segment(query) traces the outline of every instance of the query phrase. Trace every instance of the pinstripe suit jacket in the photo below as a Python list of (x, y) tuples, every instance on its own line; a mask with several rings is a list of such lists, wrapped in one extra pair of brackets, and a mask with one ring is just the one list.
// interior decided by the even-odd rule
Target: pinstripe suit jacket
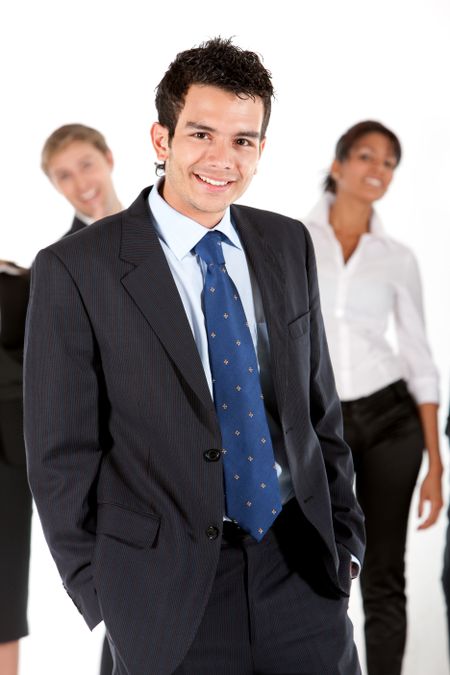
[[(41, 251), (34, 265), (25, 359), (25, 429), (30, 482), (50, 548), (67, 590), (92, 629), (103, 617), (121, 661), (119, 672), (134, 675), (171, 673), (181, 662), (195, 634), (209, 596), (219, 556), (224, 499), (221, 461), (207, 461), (206, 450), (222, 447), (219, 426), (196, 345), (175, 284), (151, 221), (145, 189), (128, 210), (95, 224)], [(342, 437), (340, 412), (321, 318), (312, 242), (302, 224), (282, 216), (242, 206), (232, 206), (232, 214), (259, 285), (268, 322), (274, 386), (296, 496), (306, 519), (322, 537), (324, 565), (336, 592), (348, 595), (350, 551), (363, 560), (363, 519), (352, 490), (352, 461)], [(218, 529), (219, 537), (210, 539), (211, 526)]]

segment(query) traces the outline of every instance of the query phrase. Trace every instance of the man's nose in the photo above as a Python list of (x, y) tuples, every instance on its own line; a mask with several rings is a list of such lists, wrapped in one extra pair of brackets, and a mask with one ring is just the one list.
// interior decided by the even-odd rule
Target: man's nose
[(213, 167), (228, 170), (232, 168), (234, 161), (232, 147), (225, 141), (220, 139), (216, 139), (208, 145), (207, 160), (212, 168)]
[(87, 177), (82, 175), (83, 174), (77, 174), (74, 178), (75, 185), (78, 192), (83, 192), (87, 191), (90, 187), (90, 181)]

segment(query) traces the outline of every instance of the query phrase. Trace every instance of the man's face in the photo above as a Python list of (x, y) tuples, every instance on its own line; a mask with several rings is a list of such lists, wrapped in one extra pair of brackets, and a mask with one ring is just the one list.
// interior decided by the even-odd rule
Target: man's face
[(51, 157), (48, 166), (48, 174), (51, 181), (58, 191), (66, 197), (76, 211), (90, 218), (98, 219), (104, 217), (109, 211), (115, 195), (112, 180), (112, 175), (113, 162), (111, 153), (104, 154), (89, 142), (83, 141), (73, 141)]
[(260, 136), (264, 111), (262, 99), (240, 98), (234, 94), (213, 86), (192, 85), (187, 92), (184, 106), (180, 113), (170, 145), (168, 129), (156, 122), (152, 128), (152, 140), (159, 161), (165, 161), (165, 178), (163, 186), (163, 198), (176, 210), (209, 228), (214, 227), (221, 219), (226, 208), (243, 194), (253, 178), (265, 141)]

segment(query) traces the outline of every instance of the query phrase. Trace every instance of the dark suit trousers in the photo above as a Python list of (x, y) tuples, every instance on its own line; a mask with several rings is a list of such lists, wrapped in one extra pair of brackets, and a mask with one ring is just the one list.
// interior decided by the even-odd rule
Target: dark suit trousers
[[(317, 592), (297, 571), (299, 559), (306, 560), (316, 553), (305, 546), (295, 519), (291, 514), (298, 507), (293, 500), (294, 507), (282, 513), (264, 539), (259, 543), (230, 523), (224, 524), (224, 535), (217, 573), (208, 605), (194, 641), (184, 661), (175, 671), (175, 675), (289, 675), (359, 675), (360, 671), (356, 649), (353, 640), (353, 627), (347, 615), (348, 598), (340, 597), (331, 583), (324, 593)], [(321, 585), (321, 569), (313, 583)], [(309, 567), (300, 562), (300, 567)]]
[(365, 516), (367, 542), (366, 553), (361, 578), (361, 587), (365, 616), (365, 634), (368, 675), (400, 675), (406, 638), (406, 606), (404, 561), (408, 519), (412, 495), (421, 463), (424, 445), (421, 426), (416, 405), (408, 392), (404, 382), (399, 381), (365, 398), (343, 403), (344, 437), (352, 450), (356, 474), (356, 493)]
[(113, 671), (113, 660), (112, 656), (111, 651), (107, 637), (105, 637), (102, 648), (101, 660), (100, 671), (100, 675), (112, 675)]

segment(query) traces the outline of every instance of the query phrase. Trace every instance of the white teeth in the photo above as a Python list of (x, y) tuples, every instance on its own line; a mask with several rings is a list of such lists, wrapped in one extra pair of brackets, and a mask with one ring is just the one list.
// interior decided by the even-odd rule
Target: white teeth
[(365, 179), (367, 183), (375, 187), (381, 187), (382, 185), (382, 184), (381, 180), (376, 178), (370, 177), (366, 177), (366, 179)]
[(216, 186), (224, 186), (229, 182), (227, 181), (219, 181), (211, 179), (201, 175), (197, 176), (203, 181), (211, 185)]
[(94, 198), (96, 195), (97, 193), (95, 188), (92, 189), (81, 194), (80, 196), (83, 201), (87, 201)]

